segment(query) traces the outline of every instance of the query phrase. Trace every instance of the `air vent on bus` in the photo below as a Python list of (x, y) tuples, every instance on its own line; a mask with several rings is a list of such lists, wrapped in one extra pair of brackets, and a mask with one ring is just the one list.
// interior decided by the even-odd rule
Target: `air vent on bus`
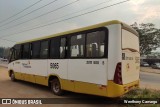
[(121, 70), (121, 62), (117, 63), (117, 65), (115, 71), (114, 78), (114, 82), (117, 84), (122, 84), (122, 77), (121, 73), (122, 75)]

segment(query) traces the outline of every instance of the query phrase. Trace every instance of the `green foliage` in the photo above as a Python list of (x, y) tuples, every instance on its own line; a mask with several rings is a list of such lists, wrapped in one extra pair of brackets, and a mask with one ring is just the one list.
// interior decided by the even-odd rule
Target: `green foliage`
[(140, 46), (140, 54), (142, 55), (146, 55), (150, 54), (152, 50), (154, 50), (158, 47), (160, 46), (160, 29), (155, 28), (155, 25), (151, 23), (143, 24), (145, 23), (140, 24), (134, 23), (135, 24), (131, 25), (139, 34)]
[(124, 98), (160, 98), (160, 91), (158, 90), (142, 89), (137, 89), (133, 90), (129, 92), (123, 96), (121, 97)]
[[(158, 90), (145, 89), (147, 88), (143, 89), (135, 89), (131, 91), (130, 91), (126, 94), (121, 97), (123, 99), (124, 97), (124, 99), (128, 98), (133, 99), (143, 99), (147, 98), (155, 100), (153, 99), (159, 99), (160, 97), (160, 91)], [(127, 107), (159, 107), (159, 105), (157, 104), (127, 104)]]

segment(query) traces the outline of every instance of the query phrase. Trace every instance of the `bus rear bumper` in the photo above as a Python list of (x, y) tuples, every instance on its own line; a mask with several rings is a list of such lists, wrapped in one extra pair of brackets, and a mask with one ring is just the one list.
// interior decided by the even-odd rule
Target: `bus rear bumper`
[(130, 91), (131, 90), (139, 87), (139, 81), (141, 80), (139, 80), (126, 84), (120, 85), (115, 83), (112, 81), (108, 81), (107, 90), (107, 97), (118, 97)]

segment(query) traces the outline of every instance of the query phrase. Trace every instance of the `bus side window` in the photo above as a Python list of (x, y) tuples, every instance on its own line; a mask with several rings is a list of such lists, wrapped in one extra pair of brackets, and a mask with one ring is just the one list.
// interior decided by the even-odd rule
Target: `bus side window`
[(50, 58), (53, 59), (58, 59), (60, 56), (60, 38), (53, 38), (52, 40), (51, 38), (50, 49)]
[(41, 41), (41, 45), (40, 54), (40, 58), (43, 59), (47, 59), (48, 57), (48, 41), (47, 40), (45, 41)]
[(103, 31), (96, 31), (94, 32), (88, 33), (87, 35), (86, 50), (86, 57), (91, 57), (93, 58), (96, 57), (94, 58), (99, 57), (103, 57), (104, 56), (105, 44), (104, 46), (105, 42), (105, 32)]
[(70, 52), (70, 56), (74, 58), (80, 57), (84, 57), (84, 53), (85, 43), (85, 35), (83, 34), (78, 34), (80, 35), (75, 35), (71, 37), (71, 41), (70, 45), (71, 43)]
[(14, 47), (14, 52), (15, 60), (17, 60), (21, 58), (21, 45), (17, 45), (15, 46)]
[(37, 42), (33, 42), (31, 48), (32, 46), (31, 52), (31, 56), (32, 54), (31, 58), (34, 59), (39, 59), (40, 53), (40, 42), (39, 41)]
[(22, 45), (22, 59), (29, 59), (30, 55), (30, 51), (28, 50), (30, 50), (30, 46), (28, 42), (27, 44)]
[(60, 58), (65, 58), (66, 56), (66, 38), (61, 38), (60, 53)]

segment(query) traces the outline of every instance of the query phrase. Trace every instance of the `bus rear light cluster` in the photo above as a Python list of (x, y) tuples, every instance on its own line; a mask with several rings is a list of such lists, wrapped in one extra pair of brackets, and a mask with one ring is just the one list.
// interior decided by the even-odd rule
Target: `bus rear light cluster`
[(114, 82), (117, 84), (121, 84), (122, 86), (122, 78), (121, 67), (121, 63), (120, 62), (118, 63), (117, 64), (115, 71), (114, 78)]

